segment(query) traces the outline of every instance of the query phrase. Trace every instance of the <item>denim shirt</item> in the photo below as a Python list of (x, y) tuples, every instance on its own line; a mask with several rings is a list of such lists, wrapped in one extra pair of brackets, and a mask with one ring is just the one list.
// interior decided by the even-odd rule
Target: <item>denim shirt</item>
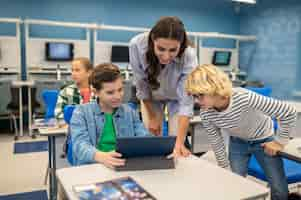
[[(70, 124), (70, 129), (71, 133), (73, 156), (74, 164), (77, 165), (86, 164), (95, 162), (94, 157), (96, 152), (98, 151), (96, 147), (97, 146), (98, 138), (101, 137), (105, 121), (104, 118), (104, 113), (97, 102), (93, 102), (77, 106), (73, 113)], [(145, 128), (142, 122), (140, 121), (138, 113), (127, 105), (124, 104), (119, 107), (113, 115), (113, 119), (114, 125), (116, 132), (116, 137), (143, 136), (150, 136), (150, 134)]]
[(137, 91), (136, 97), (141, 100), (147, 99), (151, 99), (155, 102), (161, 104), (167, 104), (169, 111), (172, 115), (176, 113), (179, 115), (181, 115), (193, 117), (193, 98), (187, 95), (184, 87), (187, 76), (198, 64), (196, 53), (195, 49), (189, 46), (185, 50), (182, 56), (176, 58), (170, 63), (166, 65), (157, 78), (160, 83), (160, 87), (156, 90), (151, 90), (147, 80), (147, 75), (146, 71), (149, 65), (146, 60), (146, 54), (148, 47), (148, 37), (149, 33), (141, 33), (131, 39), (129, 46), (129, 50), (130, 64), (133, 71), (134, 79)]

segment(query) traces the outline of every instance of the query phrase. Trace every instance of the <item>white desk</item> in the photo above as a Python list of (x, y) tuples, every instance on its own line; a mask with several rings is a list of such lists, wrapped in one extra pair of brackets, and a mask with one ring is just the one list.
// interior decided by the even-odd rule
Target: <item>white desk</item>
[(197, 116), (193, 116), (193, 117), (190, 121), (191, 124), (200, 123), (201, 122), (201, 118), (198, 114)]
[(288, 103), (295, 107), (298, 113), (301, 113), (301, 102), (299, 101), (287, 101)]
[(75, 167), (60, 169), (56, 173), (59, 181), (62, 185), (67, 196), (70, 200), (74, 200), (78, 199), (72, 188), (73, 185), (85, 184), (104, 181), (120, 177), (129, 176), (133, 178), (155, 197), (159, 200), (173, 200), (194, 199), (198, 200), (203, 199), (218, 200), (225, 199), (229, 200), (246, 199), (265, 199), (269, 192), (268, 188), (257, 183), (237, 175), (210, 163), (202, 159), (192, 156), (188, 158), (181, 158), (177, 164), (176, 169), (168, 170), (133, 171), (129, 172), (116, 172), (113, 170), (107, 168), (100, 164), (86, 165)]
[(48, 138), (48, 143), (49, 163), (49, 194), (50, 200), (56, 200), (57, 198), (57, 183), (55, 173), (56, 175), (56, 156), (55, 151), (56, 153), (56, 148), (55, 137), (58, 136), (66, 135), (68, 132), (68, 127), (64, 127), (62, 128), (39, 128), (38, 130), (40, 135), (49, 137)]
[(31, 87), (35, 86), (34, 85), (34, 81), (12, 81), (12, 86), (15, 87), (19, 88), (19, 117), (20, 131), (19, 135), (22, 136), (23, 136), (23, 110), (22, 93), (22, 88), (23, 86), (27, 86), (28, 88), (28, 117), (29, 131), (29, 135), (32, 136), (31, 123), (32, 115), (31, 98)]
[(301, 138), (296, 138), (291, 140), (290, 140), (289, 144), (285, 146), (284, 150), (281, 153), (280, 151), (280, 155), (284, 157), (301, 163)]

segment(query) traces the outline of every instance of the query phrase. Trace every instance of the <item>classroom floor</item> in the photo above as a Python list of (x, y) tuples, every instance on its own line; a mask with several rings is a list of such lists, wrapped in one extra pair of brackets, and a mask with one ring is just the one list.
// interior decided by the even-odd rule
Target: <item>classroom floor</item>
[[(13, 134), (0, 133), (0, 181), (0, 195), (28, 192), (40, 190), (48, 190), (48, 180), (46, 186), (44, 183), (45, 177), (48, 164), (48, 151), (41, 152), (29, 153), (14, 154), (14, 143), (15, 143)], [(57, 168), (67, 167), (68, 164), (65, 159), (59, 158), (62, 151), (62, 146), (64, 139), (63, 137), (56, 139), (57, 154), (56, 152), (57, 162)], [(47, 137), (38, 136), (35, 140), (28, 136), (23, 136), (16, 142), (36, 141), (47, 140)]]
[[(14, 143), (15, 143), (13, 134), (0, 133), (0, 177), (0, 195), (4, 195), (11, 194), (27, 192), (42, 190), (48, 190), (48, 180), (46, 185), (44, 184), (46, 172), (48, 164), (48, 151), (32, 153), (28, 153), (14, 154)], [(64, 137), (58, 137), (56, 141), (56, 146), (57, 168), (68, 167), (69, 165), (65, 158), (60, 158), (62, 150), (62, 146), (64, 141)], [(35, 140), (28, 136), (23, 136), (16, 142), (37, 141), (47, 140), (47, 137), (38, 136)], [(212, 163), (216, 163), (216, 161), (213, 152), (210, 151), (202, 156), (202, 158)], [(267, 184), (251, 177), (247, 177), (261, 184)], [(297, 191), (294, 188), (293, 191)]]

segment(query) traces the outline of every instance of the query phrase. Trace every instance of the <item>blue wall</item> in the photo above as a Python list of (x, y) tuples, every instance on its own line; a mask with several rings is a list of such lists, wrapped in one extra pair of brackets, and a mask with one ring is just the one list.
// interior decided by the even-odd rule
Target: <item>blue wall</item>
[(151, 27), (160, 16), (169, 15), (175, 15), (180, 17), (185, 23), (187, 30), (196, 31), (209, 31), (229, 33), (239, 33), (239, 20), (233, 10), (232, 4), (228, 2), (216, 3), (220, 1), (210, 3), (206, 0), (187, 0), (184, 2), (180, 0), (167, 0), (163, 1), (159, 0), (147, 1), (121, 0), (112, 1), (110, 0), (67, 0), (63, 1), (55, 0), (48, 1), (44, 0), (20, 0), (6, 1), (1, 0), (0, 17), (15, 17), (41, 19), (68, 21), (94, 23), (102, 23), (114, 25), (123, 25), (147, 27)]
[[(116, 25), (124, 25), (142, 27), (151, 27), (157, 21), (160, 16), (175, 15), (181, 18), (185, 25), (187, 30), (192, 31), (201, 31), (218, 32), (234, 34), (239, 34), (239, 17), (235, 14), (232, 3), (225, 1), (215, 0), (210, 2), (206, 0), (164, 0), (141, 1), (129, 0), (117, 0), (113, 1), (109, 0), (53, 0), (49, 1), (45, 0), (9, 0), (1, 0), (0, 17), (19, 17), (23, 19), (29, 18), (34, 19), (40, 19), (92, 23)], [(34, 37), (46, 37), (81, 38), (85, 38), (85, 32), (79, 29), (43, 27), (34, 25), (30, 30), (30, 35)], [(105, 31), (100, 33), (101, 39), (108, 40), (119, 38), (123, 38), (124, 41), (128, 41), (133, 35), (124, 33), (120, 37), (120, 33), (109, 31)], [(0, 34), (3, 33), (11, 34), (14, 27), (0, 26)], [(214, 45), (215, 43), (211, 41), (205, 41), (205, 44)], [(232, 45), (231, 41), (221, 45), (227, 46)], [(22, 44), (22, 55), (25, 56), (24, 46)], [(25, 60), (22, 59), (23, 72)], [(24, 37), (22, 43), (24, 45)]]
[(48, 1), (44, 0), (15, 0), (11, 1), (1, 0), (0, 17), (14, 17), (31, 18), (57, 20), (101, 23), (117, 25), (125, 25), (136, 26), (151, 27), (156, 20), (161, 16), (166, 15), (176, 15), (182, 18), (189, 30), (200, 31), (217, 31), (234, 33), (238, 33), (238, 20), (235, 15), (231, 3), (225, 3), (209, 2), (206, 0), (187, 0), (184, 2), (180, 0), (168, 0), (162, 1), (158, 0), (148, 1), (120, 0), (113, 1), (109, 0), (67, 0), (63, 1), (55, 0)]
[(244, 44), (241, 49), (240, 60), (241, 67), (247, 70), (251, 79), (264, 81), (268, 85), (272, 87), (273, 91), (272, 95), (281, 99), (294, 99), (293, 90), (301, 90), (301, 83), (299, 79), (301, 72), (301, 62), (300, 58), (301, 52), (300, 40), (301, 36), (300, 32), (301, 28), (301, 0), (263, 0), (258, 2), (256, 6), (249, 6), (242, 9), (240, 17), (240, 33), (256, 35), (258, 40), (256, 43)]
[[(229, 0), (167, 0), (163, 1), (159, 0), (148, 1), (120, 0), (113, 1), (109, 0), (67, 0), (63, 1), (55, 0), (48, 1), (44, 0), (12, 0), (14, 1), (1, 0), (0, 17), (13, 17), (67, 21), (94, 23), (101, 23), (115, 25), (124, 25), (146, 27), (151, 27), (160, 16), (167, 15), (175, 15), (180, 17), (184, 22), (188, 31), (197, 31), (220, 32), (234, 34), (252, 34), (257, 36), (258, 40), (256, 43), (248, 43), (242, 44), (241, 48), (240, 61), (241, 67), (249, 73), (250, 79), (261, 80), (273, 88), (273, 96), (284, 99), (293, 98), (292, 94), (294, 90), (301, 90), (301, 83), (298, 79), (301, 74), (301, 57), (299, 56), (301, 47), (301, 0), (259, 0), (255, 6), (243, 6), (240, 10), (240, 14), (236, 14), (234, 10), (233, 5)], [(85, 35), (82, 29), (56, 28), (33, 26), (30, 32), (31, 36), (39, 36), (73, 38), (83, 38)], [(100, 33), (100, 38), (107, 40), (121, 38), (126, 41), (132, 36), (132, 34), (116, 33), (104, 31)], [(219, 44), (223, 47), (229, 47), (233, 46), (233, 41), (222, 42), (214, 40), (204, 41), (205, 45), (212, 46)], [(12, 34), (14, 31), (14, 26), (6, 25), (0, 25), (0, 34)], [(22, 65), (24, 70), (25, 59), (22, 58)], [(24, 58), (24, 44), (22, 47)]]

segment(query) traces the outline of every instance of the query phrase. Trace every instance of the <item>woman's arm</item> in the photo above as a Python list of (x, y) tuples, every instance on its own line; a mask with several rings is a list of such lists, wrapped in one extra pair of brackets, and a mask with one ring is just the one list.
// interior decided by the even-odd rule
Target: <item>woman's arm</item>
[(139, 100), (150, 99), (151, 99), (151, 91), (149, 87), (149, 85), (146, 80), (147, 80), (147, 76), (142, 66), (144, 61), (142, 61), (140, 60), (140, 56), (141, 52), (139, 52), (137, 45), (134, 39), (130, 42), (129, 49), (129, 55), (130, 65), (133, 71), (134, 83), (136, 87), (136, 91), (137, 93), (136, 95)]
[(177, 88), (178, 99), (179, 103), (178, 120), (177, 139), (175, 149), (175, 153), (179, 155), (185, 156), (189, 155), (190, 152), (185, 148), (184, 143), (187, 133), (188, 128), (189, 126), (190, 118), (193, 117), (193, 108), (194, 102), (192, 97), (188, 95), (186, 91), (185, 90), (185, 81), (187, 76), (197, 65), (198, 64), (196, 54), (194, 49), (192, 48), (188, 48), (185, 52), (184, 64), (183, 69)]
[(151, 91), (149, 85), (146, 80), (147, 80), (147, 76), (142, 66), (143, 64), (139, 57), (141, 53), (138, 49), (136, 42), (135, 43), (135, 40), (130, 42), (129, 50), (130, 58), (130, 63), (133, 71), (134, 81), (136, 88), (137, 93), (136, 94), (137, 98), (142, 101), (143, 105), (144, 104), (149, 121), (148, 123), (149, 127), (147, 127), (153, 134), (158, 135), (161, 133), (160, 127), (162, 122), (159, 122), (154, 111), (153, 106), (152, 108)]
[(189, 128), (190, 118), (186, 116), (178, 116), (178, 123), (177, 136), (176, 143), (174, 149), (174, 156), (176, 157), (183, 156), (187, 157), (186, 156), (190, 155), (191, 152), (185, 147), (184, 142), (187, 134), (188, 126)]
[(182, 116), (182, 115), (190, 117), (194, 116), (193, 115), (193, 106), (194, 102), (192, 97), (188, 95), (186, 91), (185, 90), (185, 82), (188, 75), (192, 72), (195, 67), (197, 67), (198, 63), (196, 55), (195, 49), (188, 47), (185, 52), (184, 56), (183, 69), (177, 85), (177, 92), (179, 104), (179, 108), (178, 115)]

